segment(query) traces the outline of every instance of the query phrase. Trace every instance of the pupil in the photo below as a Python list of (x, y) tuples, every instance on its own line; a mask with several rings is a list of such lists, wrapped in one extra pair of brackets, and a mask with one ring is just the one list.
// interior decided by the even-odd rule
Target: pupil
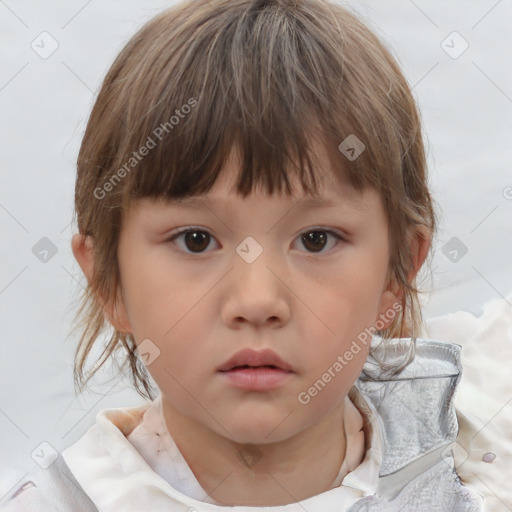
[[(314, 252), (316, 248), (321, 250), (325, 245), (326, 239), (326, 234), (321, 231), (315, 231), (307, 233), (305, 236), (304, 234), (305, 245), (308, 246), (311, 242)], [(320, 240), (320, 246), (318, 244)]]
[(198, 231), (193, 231), (185, 233), (185, 241), (189, 250), (193, 251), (200, 252), (205, 249), (208, 245), (209, 241), (209, 236), (206, 232)]

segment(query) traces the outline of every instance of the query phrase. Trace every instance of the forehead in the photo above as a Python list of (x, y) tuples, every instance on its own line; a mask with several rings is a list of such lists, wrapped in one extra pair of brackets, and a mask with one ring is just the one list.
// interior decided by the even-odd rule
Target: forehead
[[(338, 206), (341, 202), (354, 206), (362, 204), (362, 192), (353, 187), (350, 183), (346, 172), (340, 164), (341, 160), (341, 153), (329, 153), (324, 146), (317, 143), (313, 145), (314, 150), (312, 154), (314, 165), (315, 178), (318, 184), (317, 192), (304, 193), (297, 173), (289, 172), (288, 177), (291, 189), (291, 194), (272, 194), (257, 188), (251, 192), (251, 197), (262, 200), (285, 201), (300, 201), (301, 206), (307, 209)], [(207, 193), (188, 196), (181, 198), (165, 199), (166, 204), (194, 208), (204, 204), (210, 205), (223, 204), (230, 201), (241, 200), (237, 190), (236, 178), (240, 171), (240, 160), (238, 154), (232, 150), (212, 188)]]
[(367, 193), (361, 193), (349, 185), (339, 185), (320, 191), (316, 194), (295, 193), (291, 195), (277, 194), (270, 195), (266, 192), (253, 192), (244, 198), (235, 191), (231, 185), (232, 176), (227, 172), (221, 175), (210, 191), (204, 194), (175, 199), (162, 198), (158, 200), (150, 199), (143, 199), (139, 204), (149, 208), (156, 207), (155, 213), (159, 211), (166, 211), (201, 212), (214, 214), (219, 213), (229, 217), (249, 208), (254, 217), (261, 215), (284, 215), (288, 213), (294, 215), (333, 210), (346, 213), (361, 213), (369, 209), (374, 209), (374, 198), (369, 198)]
[[(204, 206), (228, 205), (232, 198), (228, 196), (223, 196), (223, 192), (220, 190), (215, 193), (211, 192), (207, 194), (172, 200), (164, 200), (170, 206), (174, 205), (186, 209), (191, 209), (200, 208)], [(290, 196), (290, 199), (300, 202), (301, 206), (306, 209), (335, 207), (339, 202), (332, 199), (321, 194), (315, 195), (310, 194), (299, 197), (297, 196)], [(289, 196), (277, 195), (272, 196), (266, 195), (261, 195), (262, 199), (277, 201), (281, 199), (287, 200)], [(253, 198), (258, 194), (253, 194)]]
[(233, 187), (233, 175), (225, 169), (208, 193), (173, 199), (163, 198), (145, 198), (137, 200), (133, 208), (129, 208), (128, 217), (135, 215), (142, 221), (150, 222), (170, 217), (167, 215), (197, 213), (218, 218), (252, 222), (260, 220), (264, 223), (273, 218), (301, 219), (301, 223), (314, 213), (335, 213), (341, 220), (355, 224), (379, 222), (380, 218), (385, 216), (381, 199), (377, 191), (369, 186), (359, 192), (349, 184), (331, 177), (325, 180), (326, 186), (320, 187), (317, 194), (300, 192), (296, 189), (292, 195), (263, 193), (255, 191), (243, 198)]

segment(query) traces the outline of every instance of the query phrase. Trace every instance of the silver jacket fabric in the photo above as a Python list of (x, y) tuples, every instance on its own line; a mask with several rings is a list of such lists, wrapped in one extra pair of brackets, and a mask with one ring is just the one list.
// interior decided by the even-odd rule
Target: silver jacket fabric
[[(375, 494), (358, 499), (346, 512), (479, 512), (484, 511), (482, 497), (463, 485), (455, 471), (452, 448), (457, 437), (458, 427), (453, 398), (461, 376), (461, 347), (455, 344), (419, 339), (415, 340), (416, 352), (414, 359), (402, 372), (394, 376), (383, 370), (380, 364), (394, 364), (405, 357), (413, 340), (409, 339), (386, 340), (386, 348), (380, 355), (378, 348), (368, 359), (349, 396), (361, 411), (370, 409), (381, 433), (383, 457), (379, 475), (378, 488)], [(60, 455), (51, 467), (26, 478), (11, 495), (11, 499), (0, 510), (8, 512), (28, 511), (22, 505), (22, 493), (39, 493), (40, 503), (36, 510), (59, 512), (98, 512), (97, 508), (84, 491)], [(373, 429), (371, 423), (365, 425), (365, 429)], [(269, 510), (280, 507), (271, 507), (264, 510)]]
[[(430, 512), (475, 512), (483, 510), (483, 501), (479, 495), (462, 484), (455, 470), (452, 448), (457, 438), (458, 424), (453, 401), (454, 395), (462, 374), (460, 345), (430, 340), (416, 339), (416, 358), (398, 375), (393, 377), (382, 371), (375, 358), (369, 357), (355, 386), (375, 410), (383, 443), (383, 457), (376, 494), (360, 499), (350, 508), (348, 512), (397, 512), (401, 511)], [(384, 354), (375, 356), (383, 363), (394, 364), (406, 355), (411, 340), (388, 340)]]

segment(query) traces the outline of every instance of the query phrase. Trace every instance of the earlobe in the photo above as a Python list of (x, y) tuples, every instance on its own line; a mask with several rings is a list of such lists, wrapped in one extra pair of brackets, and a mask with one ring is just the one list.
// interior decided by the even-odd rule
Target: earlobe
[(410, 283), (416, 276), (428, 256), (432, 241), (432, 232), (426, 228), (422, 228), (416, 232), (411, 245), (411, 252), (413, 264), (413, 267), (409, 273), (408, 278)]
[(109, 304), (104, 307), (104, 312), (106, 317), (116, 330), (125, 333), (132, 333), (132, 330), (127, 311), (124, 300), (119, 293), (114, 304)]
[(401, 311), (402, 307), (400, 295), (396, 293), (392, 286), (388, 286), (388, 288), (383, 291), (381, 298), (379, 312), (375, 322), (375, 328), (380, 331), (388, 328), (393, 322)]
[[(92, 237), (81, 234), (75, 234), (72, 238), (71, 245), (73, 254), (81, 268), (89, 283), (92, 283), (94, 276), (94, 243)], [(131, 333), (131, 326), (128, 317), (127, 311), (121, 294), (118, 294), (113, 304), (112, 301), (107, 302), (103, 296), (97, 295), (96, 298), (102, 304), (105, 316), (115, 329), (121, 332)]]
[(81, 234), (75, 234), (72, 238), (71, 245), (72, 251), (74, 256), (81, 268), (88, 281), (91, 282), (93, 277), (94, 261), (93, 242), (91, 237)]

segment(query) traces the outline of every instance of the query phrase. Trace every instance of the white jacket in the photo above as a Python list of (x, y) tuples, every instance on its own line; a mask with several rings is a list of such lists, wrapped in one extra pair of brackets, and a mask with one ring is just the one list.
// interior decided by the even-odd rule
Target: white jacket
[[(350, 394), (350, 398), (367, 420), (365, 433), (372, 443), (362, 464), (343, 479), (342, 485), (297, 503), (273, 507), (225, 507), (202, 501), (182, 492), (154, 471), (125, 435), (140, 423), (144, 414), (154, 403), (123, 409), (107, 409), (98, 413), (96, 422), (81, 439), (65, 450), (49, 468), (28, 476), (5, 500), (1, 512), (147, 512), (197, 512), (219, 512), (228, 508), (234, 512), (345, 512), (390, 512), (394, 511), (437, 512), (482, 512), (484, 502), (477, 492), (462, 484), (455, 470), (458, 455), (452, 453), (458, 434), (467, 436), (472, 424), (465, 422), (466, 430), (460, 432), (453, 400), (454, 394), (461, 377), (461, 349), (459, 345), (418, 338), (416, 358), (401, 374), (393, 378), (385, 377), (374, 359), (369, 357), (360, 376)], [(396, 356), (400, 349), (396, 343), (396, 350), (388, 353)]]

